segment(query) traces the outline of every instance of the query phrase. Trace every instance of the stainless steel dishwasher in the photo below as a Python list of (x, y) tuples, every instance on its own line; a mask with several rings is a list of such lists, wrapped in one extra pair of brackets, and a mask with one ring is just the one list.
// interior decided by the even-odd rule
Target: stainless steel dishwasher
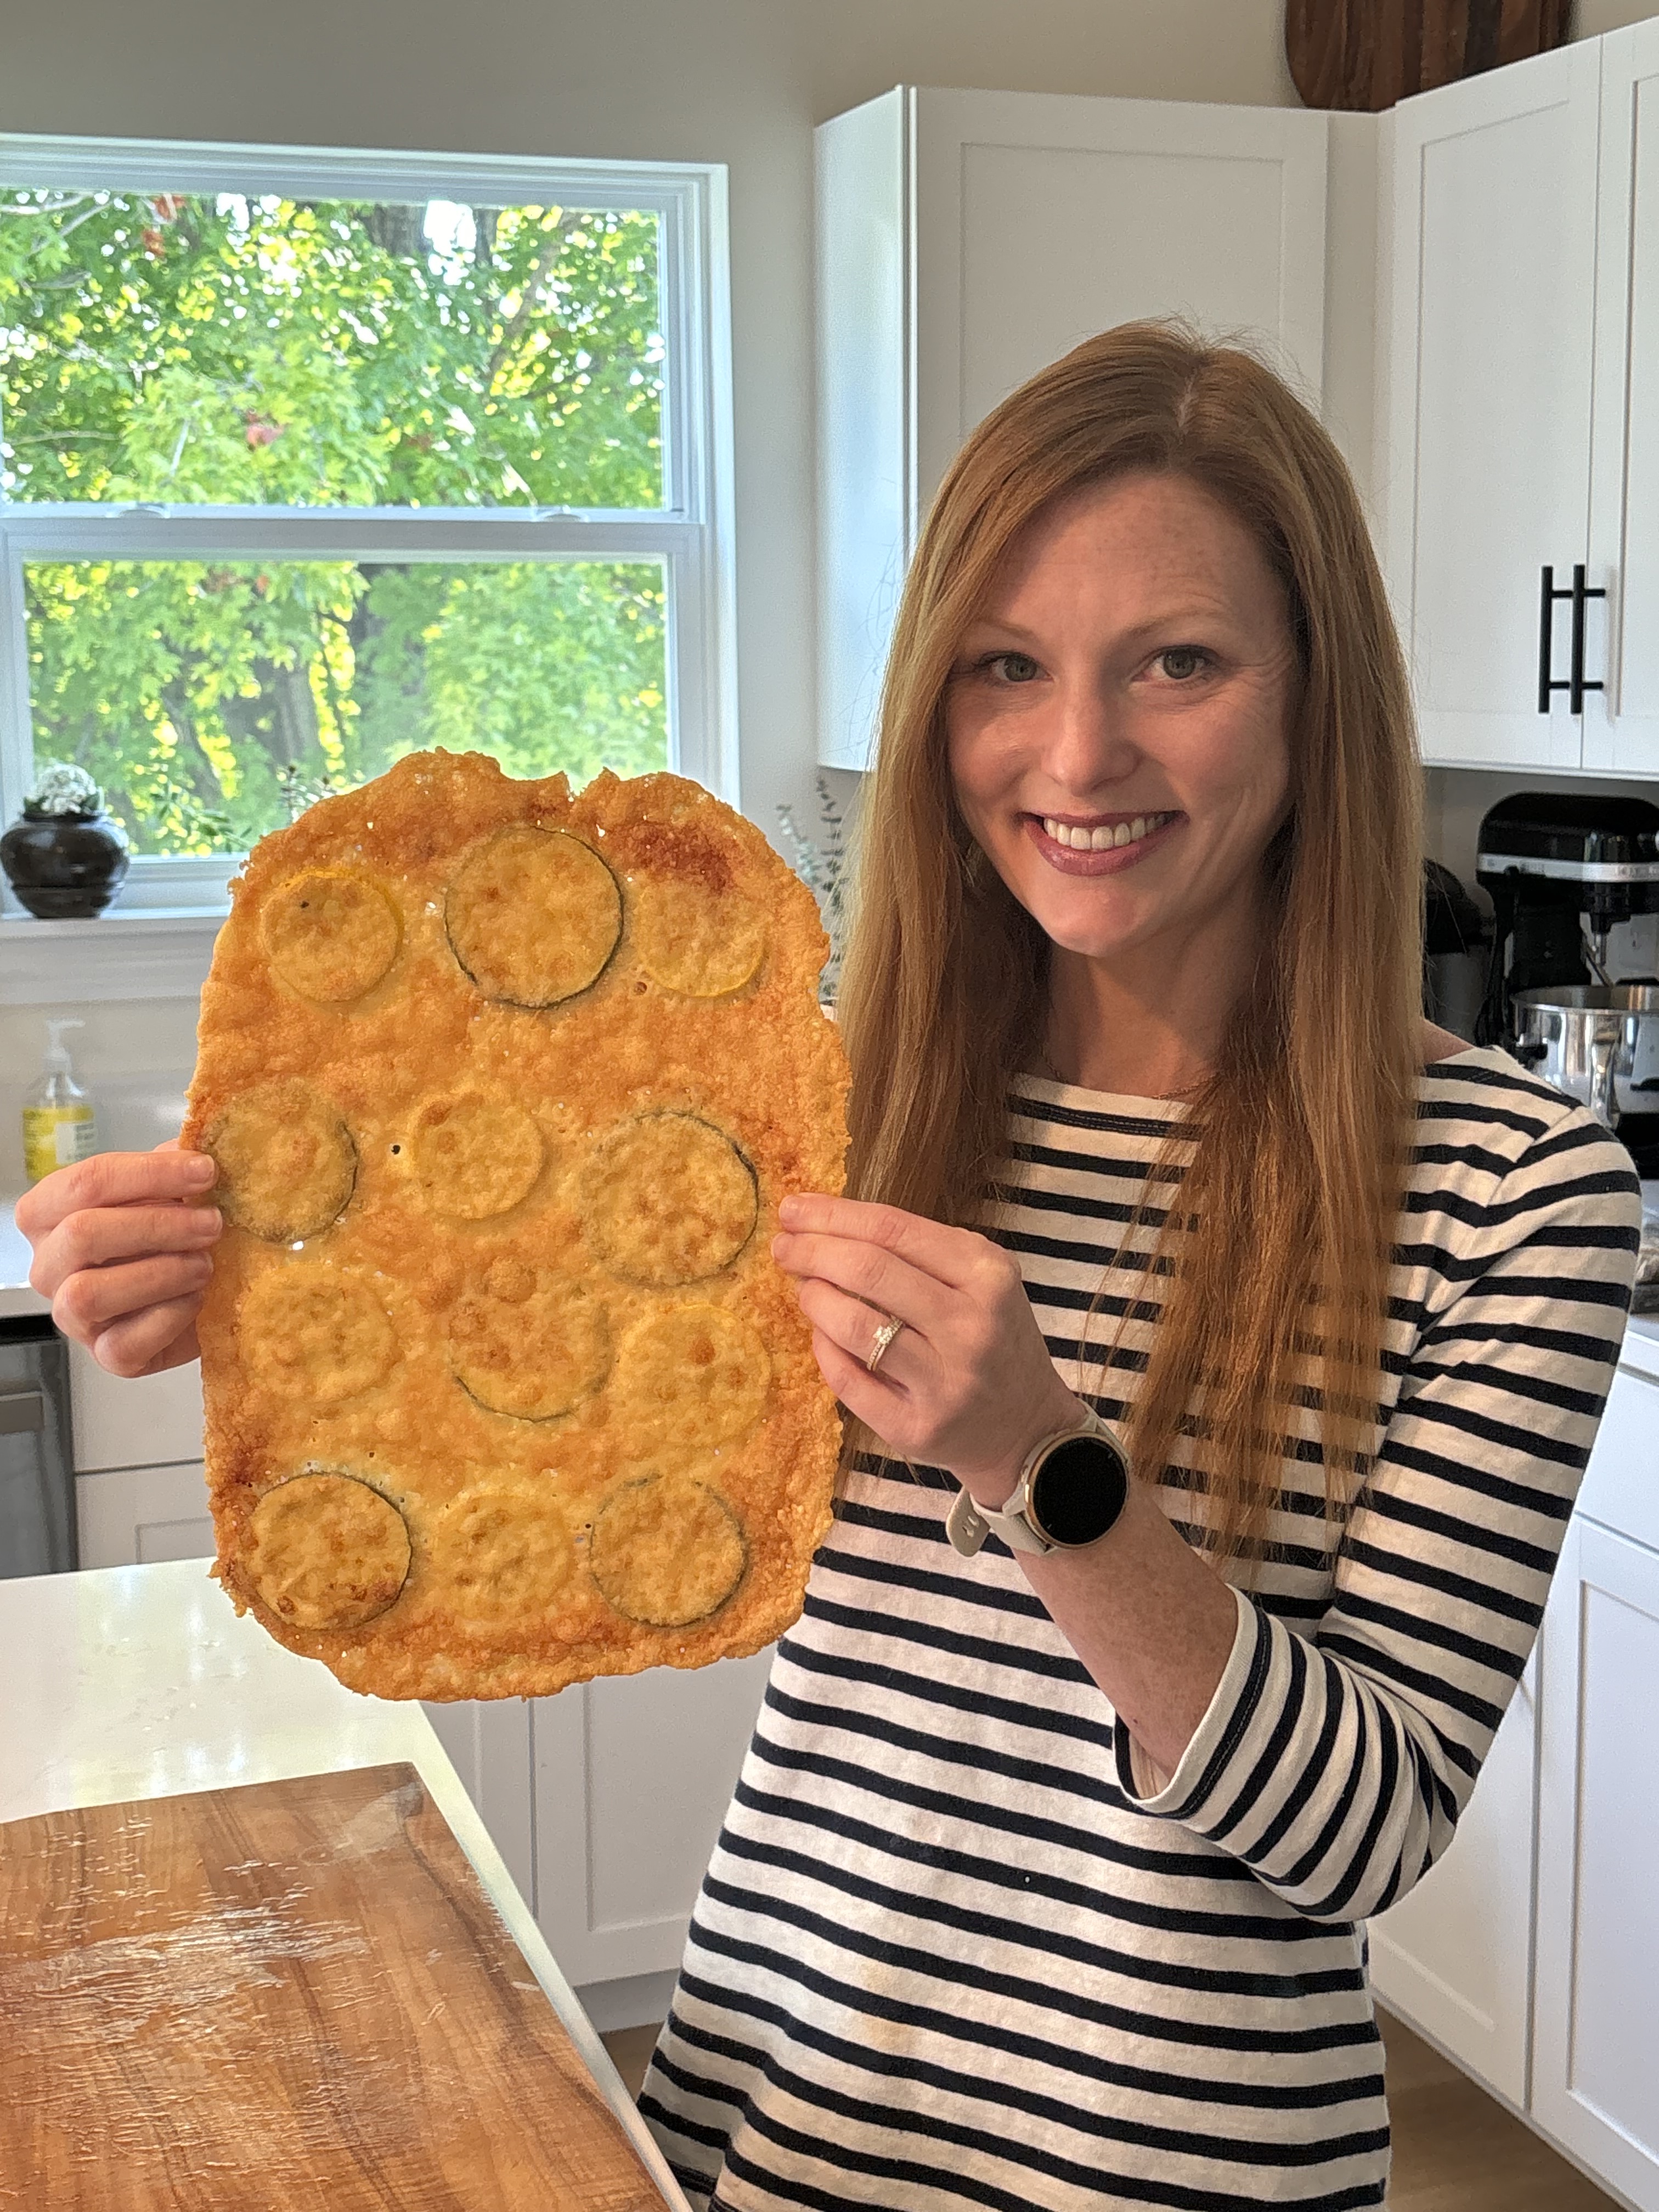
[(72, 1570), (78, 1565), (67, 1348), (45, 1315), (0, 1318), (0, 1579)]

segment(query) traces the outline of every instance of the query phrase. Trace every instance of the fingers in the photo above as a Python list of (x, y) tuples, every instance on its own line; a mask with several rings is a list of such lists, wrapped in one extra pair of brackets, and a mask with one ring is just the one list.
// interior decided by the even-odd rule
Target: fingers
[(209, 1206), (135, 1205), (108, 1206), (70, 1213), (39, 1243), (29, 1278), (34, 1288), (48, 1297), (55, 1297), (73, 1276), (88, 1269), (103, 1269), (117, 1262), (205, 1251), (216, 1240), (223, 1224), (218, 1209)]
[(896, 1316), (928, 1334), (936, 1333), (953, 1304), (960, 1303), (959, 1295), (932, 1276), (875, 1245), (836, 1236), (781, 1233), (772, 1242), (772, 1254), (778, 1265), (803, 1285), (814, 1279), (834, 1286), (870, 1306)]
[(194, 1320), (201, 1302), (199, 1293), (155, 1305), (115, 1323), (97, 1335), (89, 1347), (98, 1364), (108, 1371), (129, 1379), (152, 1374), (191, 1361), (200, 1354)]
[(780, 1206), (780, 1223), (785, 1232), (825, 1236), (866, 1244), (890, 1253), (922, 1273), (953, 1287), (963, 1287), (981, 1264), (983, 1253), (997, 1249), (974, 1231), (947, 1227), (895, 1207), (816, 1194), (786, 1196)]
[(931, 1455), (931, 1436), (926, 1416), (903, 1391), (892, 1388), (886, 1380), (885, 1362), (878, 1376), (871, 1376), (861, 1360), (849, 1356), (842, 1347), (821, 1330), (813, 1330), (812, 1348), (823, 1378), (841, 1405), (866, 1428), (882, 1450), (906, 1461), (939, 1464)]
[(52, 1319), (64, 1334), (91, 1348), (113, 1323), (142, 1319), (147, 1310), (176, 1301), (189, 1302), (192, 1317), (213, 1272), (210, 1255), (202, 1252), (174, 1254), (76, 1272), (65, 1280), (52, 1298)]
[[(868, 1375), (870, 1358), (888, 1316), (848, 1295), (824, 1280), (815, 1279), (802, 1283), (799, 1293), (801, 1309), (817, 1333), (833, 1343)], [(889, 1339), (874, 1377), (882, 1386), (905, 1389), (923, 1379), (927, 1348), (920, 1331), (908, 1323)]]
[(220, 1235), (223, 1221), (216, 1207), (173, 1205), (111, 1206), (72, 1212), (43, 1240), (31, 1278), (44, 1295), (53, 1296), (71, 1274), (114, 1262), (208, 1249)]
[(104, 1152), (49, 1174), (18, 1200), (14, 1213), (17, 1227), (34, 1245), (74, 1212), (136, 1203), (177, 1202), (200, 1197), (211, 1188), (217, 1170), (208, 1155), (174, 1148), (140, 1153)]

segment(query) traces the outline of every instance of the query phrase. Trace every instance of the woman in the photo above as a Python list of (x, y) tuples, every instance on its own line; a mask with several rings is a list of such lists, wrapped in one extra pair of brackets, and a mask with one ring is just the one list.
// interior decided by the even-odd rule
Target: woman
[[(1328, 438), (1265, 369), (1159, 327), (1130, 326), (1088, 343), (1014, 395), (972, 437), (940, 492), (912, 569), (895, 640), (842, 1018), (855, 1066), (851, 1198), (790, 1200), (775, 1255), (798, 1279), (825, 1377), (867, 1434), (769, 1695), (691, 1928), (684, 1972), (641, 2103), (696, 2203), (741, 2212), (859, 2205), (898, 2211), (1382, 2203), (1389, 2140), (1361, 1921), (1402, 1895), (1448, 1843), (1528, 1653), (1611, 1372), (1632, 1274), (1639, 1200), (1626, 1158), (1587, 1115), (1505, 1058), (1425, 1027), (1419, 1011), (1419, 784), (1404, 674), (1355, 494)], [(178, 1155), (65, 1170), (19, 1209), (63, 1325), (125, 1373), (185, 1358), (206, 1260)], [(1109, 1447), (1073, 1441), (1103, 1418), (1128, 1443), (1133, 1480)]]
[[(692, 1925), (681, 1982), (641, 2101), (693, 2201), (743, 2212), (817, 2208), (1364, 2206), (1384, 2202), (1389, 2140), (1361, 1923), (1409, 1889), (1448, 1843), (1527, 1656), (1610, 1376), (1630, 1291), (1640, 1200), (1627, 1158), (1587, 1114), (1492, 1050), (1472, 1051), (1420, 1018), (1419, 786), (1406, 679), (1354, 489), (1318, 423), (1254, 361), (1141, 325), (1087, 343), (1011, 397), (972, 436), (941, 489), (913, 564), (894, 641), (842, 1014), (854, 1072), (851, 1200), (790, 1200), (776, 1256), (799, 1280), (824, 1376), (884, 1455), (860, 1455), (788, 1637)], [(1092, 1411), (1126, 1433), (1136, 1477), (1107, 1533), (1048, 1553), (951, 1547), (946, 1518), (959, 1484), (982, 1509), (1003, 1507), (1031, 1449)]]

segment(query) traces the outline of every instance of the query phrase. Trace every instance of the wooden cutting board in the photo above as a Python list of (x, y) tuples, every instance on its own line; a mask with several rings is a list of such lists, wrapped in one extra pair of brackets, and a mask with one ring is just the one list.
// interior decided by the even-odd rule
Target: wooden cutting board
[(40, 1816), (0, 1826), (0, 2205), (74, 2212), (662, 2212), (662, 2200), (412, 1766), (401, 1765)]
[(1401, 98), (1560, 46), (1567, 36), (1571, 0), (1286, 0), (1286, 52), (1293, 82), (1309, 107), (1381, 111)]

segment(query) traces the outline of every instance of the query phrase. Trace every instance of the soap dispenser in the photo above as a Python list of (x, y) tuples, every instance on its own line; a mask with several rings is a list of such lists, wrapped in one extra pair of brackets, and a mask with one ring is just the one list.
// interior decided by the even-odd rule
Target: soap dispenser
[(85, 1025), (77, 1018), (47, 1020), (48, 1044), (42, 1076), (27, 1094), (22, 1114), (26, 1175), (32, 1184), (57, 1169), (88, 1158), (100, 1148), (94, 1105), (74, 1079), (69, 1051), (62, 1042), (64, 1030)]

